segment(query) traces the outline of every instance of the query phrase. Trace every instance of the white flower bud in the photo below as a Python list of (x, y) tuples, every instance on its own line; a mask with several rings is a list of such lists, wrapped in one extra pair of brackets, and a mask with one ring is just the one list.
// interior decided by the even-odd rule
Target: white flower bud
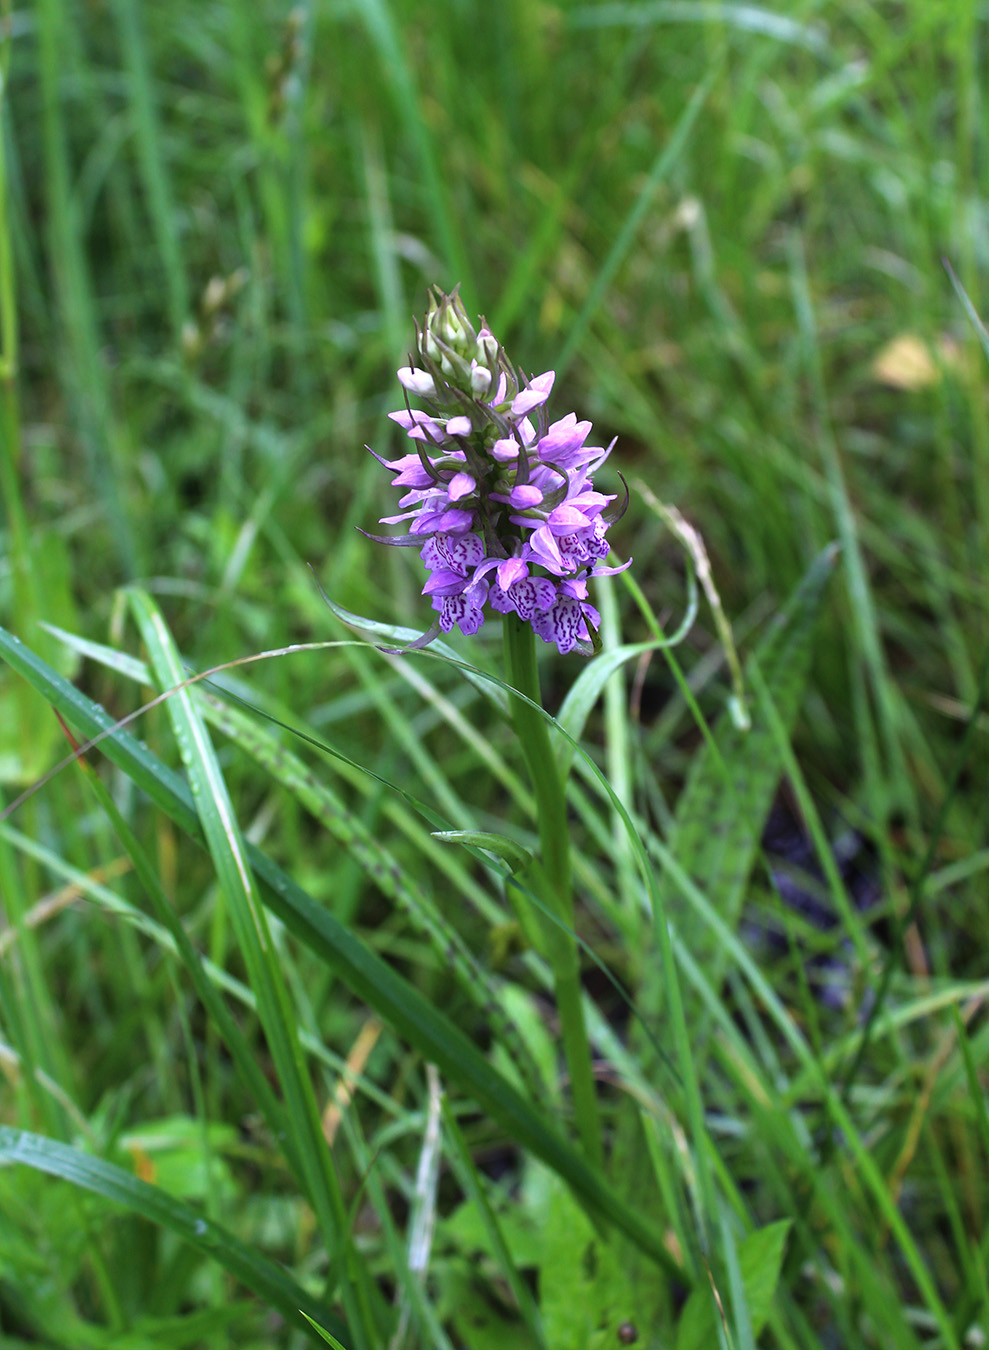
[(490, 391), (493, 378), (492, 373), (476, 362), (472, 362), (470, 376), (471, 390), (475, 397), (481, 397)]
[(435, 398), (437, 394), (436, 386), (432, 377), (427, 372), (408, 367), (403, 367), (396, 372), (400, 382), (409, 392), (424, 398)]
[(477, 343), (477, 359), (479, 364), (493, 371), (497, 367), (499, 348), (499, 343), (490, 330), (485, 328), (478, 334)]

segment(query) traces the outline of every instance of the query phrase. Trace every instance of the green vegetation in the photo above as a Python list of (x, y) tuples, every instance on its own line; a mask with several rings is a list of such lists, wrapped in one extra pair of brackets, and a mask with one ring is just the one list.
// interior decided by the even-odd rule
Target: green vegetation
[[(594, 3), (338, 0), (310, 4), (7, 0), (0, 7), (0, 1343), (63, 1350), (296, 1347), (595, 1350), (631, 1343), (653, 1350), (980, 1347), (989, 1335), (988, 976), (989, 413), (986, 401), (985, 17), (975, 0)], [(631, 487), (631, 507), (611, 538), (632, 571), (597, 585), (604, 652), (594, 659), (538, 651), (545, 716), (507, 694), (499, 623), (403, 657), (380, 653), (338, 615), (368, 615), (372, 640), (395, 646), (429, 626), (418, 556), (363, 539), (397, 499), (364, 443), (390, 458), (406, 446), (387, 417), (429, 284), (456, 285), (530, 374), (556, 368), (551, 410), (589, 418)], [(545, 727), (567, 785), (575, 916), (598, 1103), (571, 1089), (554, 986), (580, 1020), (580, 988), (545, 956), (531, 759)], [(670, 504), (701, 534), (744, 672), (745, 706), (699, 555)]]

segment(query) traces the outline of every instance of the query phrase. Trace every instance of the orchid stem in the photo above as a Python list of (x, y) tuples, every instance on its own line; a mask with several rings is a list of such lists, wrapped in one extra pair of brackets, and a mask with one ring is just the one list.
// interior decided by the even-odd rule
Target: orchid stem
[(537, 708), (542, 706), (535, 652), (535, 635), (531, 626), (512, 613), (504, 616), (504, 645), (508, 683), (532, 703), (509, 696), (513, 723), (531, 779), (536, 802), (541, 866), (535, 870), (540, 881), (540, 898), (548, 913), (538, 912), (535, 925), (542, 937), (544, 953), (551, 965), (565, 1056), (569, 1072), (577, 1129), (584, 1151), (594, 1164), (603, 1168), (602, 1132), (590, 1048), (581, 1001), (579, 948), (575, 936), (565, 784), (554, 756), (547, 725)]

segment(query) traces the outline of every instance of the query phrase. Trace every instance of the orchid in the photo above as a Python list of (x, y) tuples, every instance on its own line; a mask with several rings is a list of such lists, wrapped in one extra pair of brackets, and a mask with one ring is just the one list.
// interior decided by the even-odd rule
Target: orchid
[[(516, 614), (562, 653), (592, 646), (601, 617), (587, 598), (587, 580), (623, 571), (631, 562), (607, 567), (609, 526), (624, 512), (628, 496), (617, 510), (611, 506), (617, 497), (596, 491), (593, 479), (612, 450), (586, 445), (592, 425), (570, 413), (550, 424), (546, 407), (556, 377), (552, 370), (529, 379), (513, 369), (502, 347), (484, 323), (475, 330), (455, 289), (451, 295), (433, 291), (422, 328), (417, 327), (417, 357), (397, 372), (408, 399), (405, 407), (389, 415), (412, 443), (412, 451), (390, 461), (370, 451), (393, 474), (392, 485), (404, 489), (397, 513), (382, 518), (380, 524), (409, 524), (406, 536), (368, 536), (388, 545), (421, 546), (421, 556), (429, 574), (423, 589), (438, 617), (417, 647), (458, 626), (465, 635), (474, 635), (484, 622), (486, 610)], [(410, 407), (409, 394), (425, 405), (422, 410)]]

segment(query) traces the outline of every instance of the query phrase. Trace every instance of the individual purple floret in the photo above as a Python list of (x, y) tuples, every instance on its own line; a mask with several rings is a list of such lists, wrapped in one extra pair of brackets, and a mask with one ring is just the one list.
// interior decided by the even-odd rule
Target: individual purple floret
[(402, 387), (426, 406), (423, 410), (406, 407), (390, 415), (411, 441), (412, 451), (391, 462), (374, 456), (394, 474), (392, 485), (404, 489), (398, 513), (381, 519), (385, 525), (408, 523), (407, 536), (368, 536), (390, 545), (419, 545), (429, 575), (423, 590), (439, 616), (417, 647), (457, 625), (467, 636), (476, 633), (484, 622), (486, 606), (499, 613), (516, 612), (545, 642), (554, 642), (562, 654), (592, 643), (601, 617), (586, 598), (589, 577), (613, 575), (630, 565), (604, 566), (609, 550), (607, 530), (626, 507), (607, 509), (616, 498), (594, 490), (593, 478), (612, 450), (585, 445), (592, 425), (570, 413), (550, 425), (545, 409), (555, 378), (552, 370), (529, 380), (511, 367), (503, 349), (484, 324), (475, 332), (456, 290), (450, 296), (434, 291), (422, 329), (417, 326), (417, 362), (397, 371)]

